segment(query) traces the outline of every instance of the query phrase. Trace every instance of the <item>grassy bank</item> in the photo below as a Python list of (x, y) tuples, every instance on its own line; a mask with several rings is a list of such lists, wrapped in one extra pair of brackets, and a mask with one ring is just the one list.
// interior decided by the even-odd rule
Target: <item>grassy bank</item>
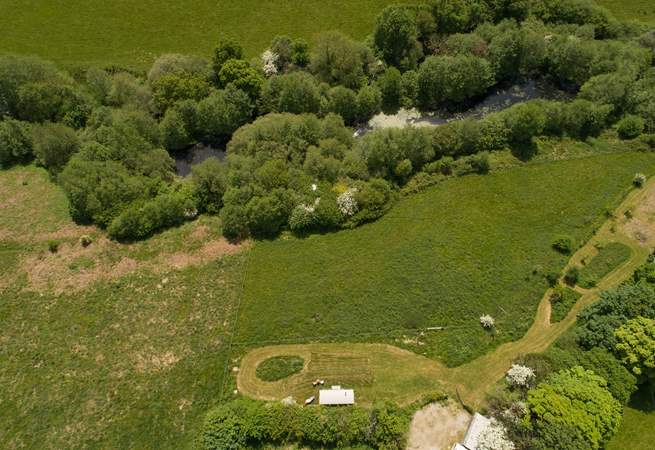
[[(272, 343), (312, 341), (369, 341), (392, 340), (427, 356), (442, 358), (448, 365), (457, 365), (483, 354), (501, 343), (519, 338), (530, 325), (538, 303), (546, 287), (543, 275), (547, 271), (561, 269), (567, 258), (551, 250), (552, 239), (559, 234), (570, 234), (578, 241), (585, 240), (604, 218), (605, 209), (616, 204), (629, 187), (635, 171), (655, 171), (655, 159), (650, 154), (626, 153), (559, 162), (531, 165), (485, 176), (472, 176), (451, 180), (423, 193), (403, 199), (387, 216), (375, 223), (354, 230), (303, 239), (290, 238), (256, 244), (248, 271), (237, 336), (240, 342), (260, 345)], [(495, 333), (486, 332), (479, 324), (479, 316), (489, 313), (497, 319)], [(446, 330), (419, 336), (393, 330), (445, 326)]]

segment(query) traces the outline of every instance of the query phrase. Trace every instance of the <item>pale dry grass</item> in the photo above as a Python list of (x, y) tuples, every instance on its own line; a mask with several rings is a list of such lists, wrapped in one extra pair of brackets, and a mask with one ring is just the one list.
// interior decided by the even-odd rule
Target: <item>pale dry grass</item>
[(469, 425), (471, 419), (471, 415), (459, 406), (452, 402), (445, 404), (433, 403), (416, 412), (412, 420), (409, 431), (408, 438), (407, 450), (450, 450), (454, 444), (462, 440)]

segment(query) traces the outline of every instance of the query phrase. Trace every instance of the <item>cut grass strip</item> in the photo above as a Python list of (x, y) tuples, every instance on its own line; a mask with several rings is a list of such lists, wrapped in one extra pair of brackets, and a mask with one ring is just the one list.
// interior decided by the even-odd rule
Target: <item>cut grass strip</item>
[(589, 263), (581, 268), (579, 273), (578, 286), (585, 288), (593, 288), (599, 280), (626, 261), (630, 257), (631, 251), (629, 247), (621, 243), (612, 243), (600, 248), (597, 255), (593, 257)]

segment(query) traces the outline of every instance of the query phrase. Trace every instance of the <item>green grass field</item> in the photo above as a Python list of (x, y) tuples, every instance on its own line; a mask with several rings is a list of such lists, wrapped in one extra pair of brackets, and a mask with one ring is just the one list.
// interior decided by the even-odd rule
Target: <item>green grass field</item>
[(142, 68), (147, 68), (157, 56), (163, 53), (177, 52), (209, 56), (221, 36), (232, 36), (240, 41), (249, 56), (255, 56), (264, 51), (273, 36), (280, 35), (304, 38), (311, 42), (316, 33), (327, 30), (340, 30), (359, 40), (372, 33), (375, 17), (386, 5), (407, 2), (411, 0), (241, 0), (237, 1), (223, 0), (114, 0), (109, 2), (97, 0), (4, 0), (0, 4), (0, 52), (35, 54), (65, 65), (100, 65), (117, 64)]
[(619, 20), (635, 20), (648, 23), (655, 23), (655, 3), (651, 0), (596, 0), (597, 3), (611, 11)]
[[(560, 270), (568, 258), (551, 249), (552, 238), (559, 234), (570, 234), (578, 241), (585, 240), (605, 218), (607, 207), (615, 206), (627, 190), (635, 171), (655, 171), (655, 158), (650, 154), (626, 153), (559, 162), (531, 165), (485, 176), (470, 176), (448, 181), (426, 192), (405, 198), (386, 216), (377, 222), (354, 230), (303, 239), (290, 238), (258, 243), (252, 251), (238, 325), (237, 340), (249, 345), (316, 340), (333, 341), (390, 341), (429, 356), (440, 357), (448, 365), (460, 364), (487, 352), (501, 343), (519, 338), (530, 326), (538, 303), (547, 287), (542, 274), (548, 270)], [(445, 326), (447, 330), (412, 337), (392, 330)], [(489, 313), (496, 318), (496, 333), (488, 333), (479, 325), (479, 316)]]
[[(157, 235), (149, 245), (119, 246), (94, 233), (94, 243), (83, 249), (77, 239), (89, 229), (72, 224), (69, 218), (65, 196), (41, 168), (19, 167), (0, 173), (0, 369), (0, 449), (47, 448), (65, 449), (96, 448), (180, 449), (189, 445), (207, 409), (220, 400), (235, 301), (240, 289), (246, 252), (214, 259), (211, 263), (174, 270), (160, 261), (194, 257), (192, 229), (198, 231), (203, 224), (191, 224)], [(54, 238), (62, 243), (57, 254), (50, 254), (46, 243)], [(106, 280), (96, 269), (116, 275)], [(211, 235), (203, 235), (198, 241), (211, 241)]]
[(584, 266), (580, 270), (578, 285), (584, 288), (590, 288), (596, 285), (597, 281), (601, 279), (629, 258), (632, 250), (627, 246), (620, 243), (613, 243), (599, 249), (597, 254)]
[(647, 449), (653, 448), (655, 441), (655, 407), (651, 404), (650, 397), (647, 389), (642, 388), (638, 393), (634, 395), (629, 405), (625, 407), (623, 421), (618, 432), (606, 446), (606, 450)]

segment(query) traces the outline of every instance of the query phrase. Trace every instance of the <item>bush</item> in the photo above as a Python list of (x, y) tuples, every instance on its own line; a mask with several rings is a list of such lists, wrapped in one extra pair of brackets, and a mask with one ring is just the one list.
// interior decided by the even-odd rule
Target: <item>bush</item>
[(564, 281), (569, 285), (574, 286), (577, 282), (579, 278), (579, 269), (577, 266), (573, 266), (568, 268), (564, 275)]
[(15, 163), (24, 163), (33, 157), (33, 140), (30, 125), (27, 123), (8, 118), (4, 120), (0, 121), (0, 168), (5, 168)]
[(73, 154), (79, 150), (80, 144), (79, 140), (74, 130), (63, 125), (59, 124), (47, 123), (47, 124), (34, 127), (34, 151), (36, 158), (36, 162), (47, 169), (52, 174), (56, 174), (61, 171)]
[(622, 119), (618, 122), (617, 127), (618, 134), (621, 139), (632, 139), (636, 138), (641, 135), (644, 130), (645, 126), (645, 122), (641, 117), (632, 115), (628, 115)]
[(327, 94), (328, 102), (328, 111), (335, 113), (341, 116), (346, 124), (351, 125), (355, 123), (357, 118), (358, 112), (357, 95), (353, 90), (340, 86), (329, 89)]
[(367, 123), (370, 119), (381, 111), (382, 103), (382, 95), (379, 89), (374, 86), (365, 86), (358, 91), (357, 98), (357, 121), (360, 123)]
[(92, 244), (93, 240), (92, 239), (89, 235), (82, 235), (80, 238), (80, 243), (83, 247), (87, 247)]
[(401, 103), (402, 91), (402, 76), (399, 70), (394, 67), (390, 67), (376, 80), (376, 84), (380, 91), (382, 99), (382, 109), (385, 113), (394, 114), (399, 108)]
[(59, 241), (55, 240), (49, 240), (48, 243), (48, 248), (51, 253), (57, 253), (60, 245)]
[(377, 17), (373, 40), (376, 48), (380, 53), (385, 62), (390, 65), (407, 70), (415, 67), (418, 60), (422, 55), (421, 47), (417, 40), (418, 36), (418, 31), (415, 20), (409, 9), (403, 6), (389, 6), (382, 11)]
[(636, 173), (633, 179), (633, 184), (635, 187), (642, 188), (645, 183), (647, 179), (645, 175), (641, 173)]
[(61, 122), (76, 128), (80, 128), (84, 126), (91, 109), (90, 101), (86, 98), (72, 86), (58, 82), (40, 82), (38, 83), (28, 83), (21, 86), (18, 91), (18, 116), (23, 120), (42, 123), (46, 121)]
[(154, 198), (143, 202), (136, 202), (123, 211), (112, 221), (107, 230), (110, 237), (119, 240), (136, 240), (146, 238), (161, 229), (180, 224), (186, 220), (194, 218), (197, 214), (196, 204), (189, 194), (183, 191), (161, 194)]
[(224, 88), (231, 84), (238, 89), (246, 93), (254, 102), (258, 99), (261, 93), (261, 89), (264, 82), (264, 79), (261, 73), (247, 62), (243, 60), (236, 59), (232, 59), (225, 62), (222, 66), (218, 76), (219, 86)]
[(198, 129), (204, 141), (208, 143), (221, 142), (228, 138), (240, 127), (245, 124), (251, 119), (252, 113), (252, 107), (250, 99), (244, 92), (233, 86), (228, 86), (223, 90), (214, 92), (208, 97), (202, 100), (198, 105), (197, 111)]
[(219, 84), (219, 74), (223, 67), (223, 66), (228, 60), (239, 59), (243, 59), (243, 51), (239, 43), (232, 39), (222, 39), (214, 50), (212, 61), (213, 78), (215, 83)]
[(569, 236), (565, 235), (561, 235), (556, 237), (552, 244), (552, 247), (559, 252), (565, 254), (571, 254), (573, 251), (575, 246), (573, 238)]
[(310, 70), (323, 81), (335, 85), (340, 85), (352, 89), (356, 89), (366, 84), (373, 60), (373, 56), (370, 50), (364, 45), (351, 39), (339, 32), (326, 32), (319, 34), (311, 53)]
[(209, 84), (204, 77), (196, 75), (180, 74), (168, 74), (157, 77), (151, 84), (152, 88), (154, 105), (160, 113), (164, 113), (177, 102), (184, 100), (193, 100), (198, 101), (208, 96), (210, 92), (210, 88)]
[(193, 55), (171, 54), (161, 54), (154, 62), (148, 73), (148, 80), (152, 85), (162, 77), (171, 75), (184, 76), (194, 76), (206, 79), (209, 75), (209, 62), (203, 58)]

